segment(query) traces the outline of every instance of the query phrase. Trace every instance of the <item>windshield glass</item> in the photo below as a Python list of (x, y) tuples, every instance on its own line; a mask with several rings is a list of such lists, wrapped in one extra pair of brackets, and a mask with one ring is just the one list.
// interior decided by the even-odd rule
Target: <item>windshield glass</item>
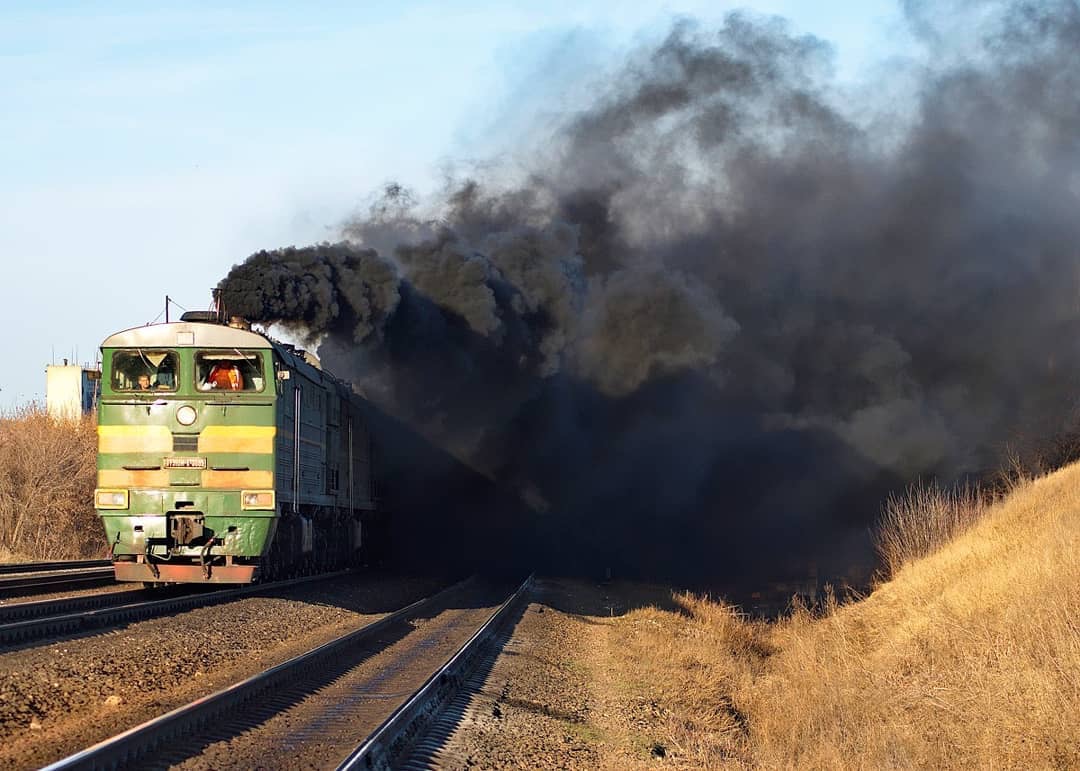
[(177, 354), (173, 351), (154, 349), (135, 348), (118, 350), (113, 353), (110, 380), (112, 388), (116, 391), (172, 391), (176, 390)]
[(252, 351), (242, 351), (234, 349), (230, 351), (201, 351), (196, 354), (195, 361), (196, 387), (201, 391), (263, 391), (264, 381), (261, 353)]

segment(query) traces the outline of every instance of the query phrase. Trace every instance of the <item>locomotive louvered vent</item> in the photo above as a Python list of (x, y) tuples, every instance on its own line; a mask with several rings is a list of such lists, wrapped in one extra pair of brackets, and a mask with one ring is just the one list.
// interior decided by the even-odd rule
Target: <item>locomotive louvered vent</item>
[(173, 452), (193, 452), (198, 450), (198, 435), (194, 434), (173, 434)]

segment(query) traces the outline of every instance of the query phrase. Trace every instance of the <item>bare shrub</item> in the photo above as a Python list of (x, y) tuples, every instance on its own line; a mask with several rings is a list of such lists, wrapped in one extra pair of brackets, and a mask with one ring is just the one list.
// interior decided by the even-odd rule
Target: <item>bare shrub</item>
[(103, 531), (93, 506), (93, 492), (96, 481), (96, 419), (91, 415), (75, 420), (58, 420), (47, 415), (40, 405), (33, 405), (0, 417), (0, 551), (35, 560), (68, 559), (102, 555), (106, 547)]
[(1009, 447), (1004, 454), (1002, 462), (995, 471), (985, 477), (982, 486), (984, 491), (996, 500), (1004, 498), (1036, 478), (1052, 472), (1067, 464), (1052, 466), (1035, 457), (1026, 457), (1018, 449)]
[(1019, 435), (1013, 437), (1002, 453), (1003, 463), (985, 478), (985, 486), (996, 494), (1011, 492), (1017, 485), (1021, 485), (1032, 479), (1049, 474), (1080, 460), (1080, 409), (1076, 408), (1065, 418), (1059, 428), (1051, 433), (1034, 437)]
[(921, 480), (909, 486), (903, 494), (890, 494), (878, 519), (875, 537), (875, 548), (888, 574), (895, 575), (904, 565), (935, 552), (969, 528), (982, 517), (990, 502), (990, 497), (977, 485), (968, 482), (945, 490), (932, 483)]
[(1038, 444), (1032, 454), (1032, 458), (1028, 465), (1034, 466), (1042, 474), (1046, 474), (1066, 466), (1080, 459), (1080, 427), (1075, 413), (1070, 418), (1062, 429), (1050, 438)]

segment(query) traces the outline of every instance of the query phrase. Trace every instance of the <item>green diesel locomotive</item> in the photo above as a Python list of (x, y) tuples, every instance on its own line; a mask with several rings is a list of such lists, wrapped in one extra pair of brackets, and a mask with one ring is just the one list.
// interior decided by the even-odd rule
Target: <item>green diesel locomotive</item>
[(243, 583), (342, 568), (356, 563), (379, 514), (375, 499), (372, 442), (363, 417), (363, 401), (349, 386), (323, 370), (314, 356), (251, 330), (245, 321), (234, 318), (225, 323), (215, 311), (185, 313), (179, 322), (140, 326), (108, 337), (101, 345), (103, 373), (98, 415), (98, 484), (94, 501), (111, 545), (117, 581)]

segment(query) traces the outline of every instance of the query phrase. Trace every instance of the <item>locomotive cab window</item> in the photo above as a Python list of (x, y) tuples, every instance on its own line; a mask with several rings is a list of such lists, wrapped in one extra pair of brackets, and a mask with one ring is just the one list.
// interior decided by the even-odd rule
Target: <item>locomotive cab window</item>
[(261, 352), (235, 350), (229, 351), (201, 351), (196, 354), (195, 361), (196, 386), (201, 391), (239, 391), (258, 392), (264, 389), (264, 373)]
[(178, 370), (178, 357), (174, 351), (136, 348), (118, 350), (113, 353), (109, 381), (114, 391), (176, 391), (176, 374)]

